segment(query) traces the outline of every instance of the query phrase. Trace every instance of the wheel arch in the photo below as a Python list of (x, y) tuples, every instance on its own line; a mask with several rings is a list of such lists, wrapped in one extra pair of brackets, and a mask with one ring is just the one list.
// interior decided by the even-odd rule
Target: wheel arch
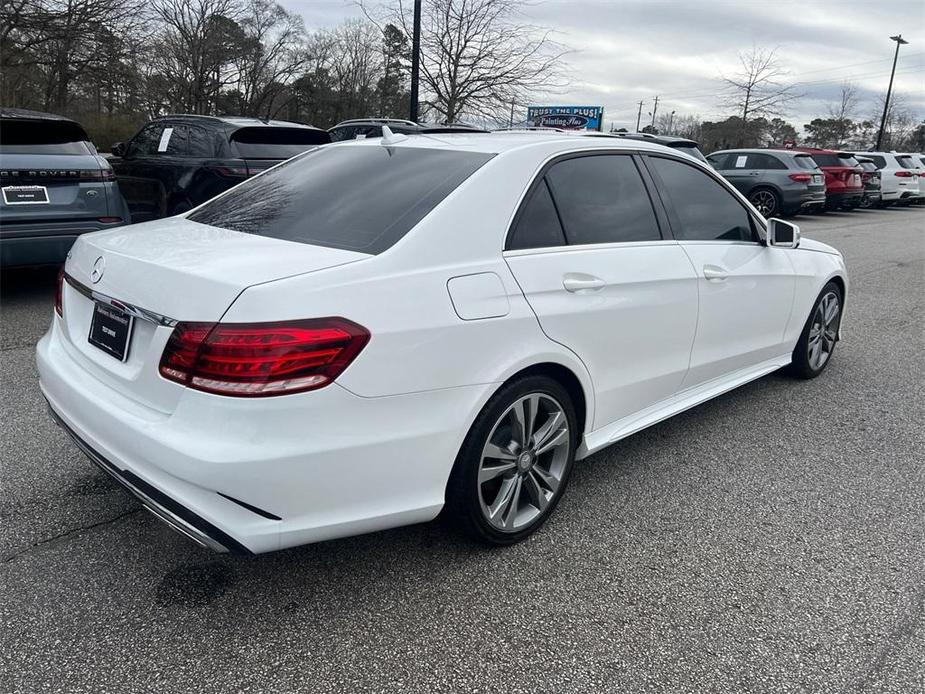
[(517, 379), (529, 376), (540, 375), (552, 378), (565, 388), (569, 395), (575, 409), (576, 419), (582, 426), (582, 435), (588, 430), (591, 419), (588, 415), (593, 414), (593, 409), (588, 407), (588, 395), (580, 379), (570, 368), (558, 363), (550, 361), (545, 361), (523, 368), (510, 376), (502, 383), (498, 387), (495, 392), (509, 383)]

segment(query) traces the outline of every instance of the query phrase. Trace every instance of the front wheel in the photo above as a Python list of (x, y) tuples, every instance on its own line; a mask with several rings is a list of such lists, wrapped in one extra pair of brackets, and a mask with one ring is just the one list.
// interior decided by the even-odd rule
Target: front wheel
[(528, 376), (507, 384), (489, 400), (473, 424), (458, 455), (447, 489), (447, 517), (472, 537), (489, 544), (506, 545), (522, 540), (538, 529), (549, 517), (561, 498), (571, 473), (578, 436), (574, 407), (567, 392), (556, 380), (543, 376)]
[(814, 378), (822, 373), (829, 362), (837, 341), (842, 309), (843, 296), (840, 289), (836, 283), (830, 282), (822, 290), (806, 323), (792, 355), (791, 372), (797, 377), (807, 379)]

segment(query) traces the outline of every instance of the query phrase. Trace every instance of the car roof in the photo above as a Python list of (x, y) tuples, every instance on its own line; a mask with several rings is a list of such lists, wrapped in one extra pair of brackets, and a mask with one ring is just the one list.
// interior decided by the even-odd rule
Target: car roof
[(60, 121), (76, 123), (74, 120), (60, 115), (44, 112), (18, 108), (0, 107), (0, 118), (12, 120), (37, 120)]
[(455, 133), (434, 135), (425, 133), (404, 138), (386, 146), (380, 138), (370, 138), (337, 142), (325, 147), (359, 146), (364, 147), (413, 147), (429, 149), (444, 149), (493, 154), (501, 154), (511, 151), (553, 144), (561, 152), (601, 149), (636, 151), (648, 151), (656, 153), (672, 152), (676, 154), (678, 150), (651, 141), (619, 138), (586, 137), (568, 133), (527, 131), (523, 132), (505, 131), (483, 132), (476, 131), (472, 133)]
[(720, 154), (741, 152), (748, 153), (762, 153), (783, 154), (808, 156), (811, 154), (805, 151), (792, 149), (793, 148), (735, 148), (733, 149), (719, 150), (712, 152), (709, 156)]
[(197, 123), (230, 126), (234, 128), (249, 127), (282, 127), (320, 130), (322, 129), (303, 123), (279, 120), (261, 119), (253, 117), (235, 116), (215, 116), (195, 114), (169, 114), (153, 118), (152, 122), (166, 119), (177, 120), (184, 120)]
[(678, 136), (660, 135), (639, 132), (635, 133), (625, 132), (600, 132), (590, 131), (584, 134), (593, 137), (611, 137), (654, 142), (666, 145), (673, 145), (682, 144), (686, 145), (699, 146), (697, 142), (688, 138)]
[(412, 126), (418, 126), (419, 124), (413, 121), (409, 120), (393, 118), (389, 118), (369, 117), (370, 118), (351, 119), (345, 120), (338, 123), (329, 129), (333, 129), (342, 126), (364, 124), (389, 124), (391, 123)]

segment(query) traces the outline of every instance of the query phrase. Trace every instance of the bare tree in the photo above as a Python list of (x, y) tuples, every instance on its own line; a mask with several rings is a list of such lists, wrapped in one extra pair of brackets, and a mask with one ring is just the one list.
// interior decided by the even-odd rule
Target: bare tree
[(858, 100), (857, 88), (849, 79), (842, 83), (840, 90), (839, 98), (827, 106), (827, 112), (830, 118), (838, 120), (851, 120), (854, 116), (857, 110)]
[[(512, 104), (524, 105), (538, 94), (554, 92), (564, 86), (564, 56), (569, 52), (552, 38), (552, 32), (518, 21), (519, 10), (525, 3), (514, 0), (425, 0), (422, 9), (421, 55), (421, 77), (424, 107), (433, 111), (447, 122), (453, 122), (464, 116), (485, 117), (506, 120)], [(399, 27), (411, 37), (413, 3), (406, 0), (395, 0), (387, 6), (380, 5), (376, 14)], [(361, 0), (359, 4), (370, 18), (372, 14)]]
[(745, 126), (750, 118), (780, 116), (784, 115), (787, 105), (800, 96), (791, 85), (784, 84), (781, 80), (787, 73), (780, 65), (776, 55), (776, 51), (753, 47), (751, 51), (739, 53), (740, 71), (732, 76), (721, 76), (726, 88), (723, 97), (725, 107), (733, 109)]

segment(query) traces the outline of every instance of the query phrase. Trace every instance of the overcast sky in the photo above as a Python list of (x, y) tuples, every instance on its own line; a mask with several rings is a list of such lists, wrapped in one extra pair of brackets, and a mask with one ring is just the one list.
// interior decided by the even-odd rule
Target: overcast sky
[[(605, 108), (605, 127), (635, 127), (637, 102), (644, 99), (643, 124), (655, 95), (660, 95), (658, 113), (696, 114), (708, 120), (725, 116), (717, 97), (720, 73), (733, 74), (738, 67), (737, 52), (757, 46), (777, 49), (780, 61), (805, 97), (792, 105), (787, 119), (798, 127), (815, 116), (825, 116), (825, 105), (838, 98), (841, 83), (848, 78), (857, 85), (861, 97), (857, 117), (871, 118), (876, 110), (874, 99), (886, 90), (895, 44), (887, 38), (900, 32), (910, 43), (901, 48), (893, 90), (919, 118), (925, 117), (925, 0), (543, 0), (524, 9), (522, 21), (555, 30), (557, 40), (574, 50), (568, 59), (572, 77), (568, 91), (536, 99), (541, 104), (599, 105)], [(280, 0), (285, 7), (302, 15), (309, 29), (330, 28), (349, 17), (363, 17), (359, 9), (350, 0)]]

